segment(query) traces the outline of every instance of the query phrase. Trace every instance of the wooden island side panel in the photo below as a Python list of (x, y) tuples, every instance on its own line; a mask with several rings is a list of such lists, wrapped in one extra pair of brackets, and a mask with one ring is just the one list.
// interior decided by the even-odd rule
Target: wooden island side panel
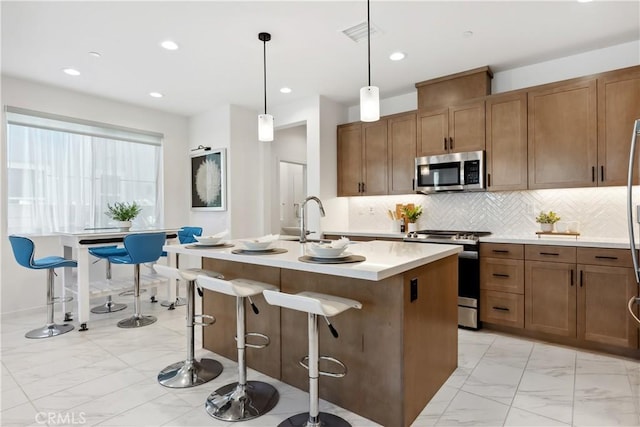
[[(339, 333), (338, 340), (332, 336), (322, 318), (318, 319), (320, 354), (337, 358), (347, 366), (348, 372), (344, 378), (321, 377), (319, 384), (320, 397), (387, 427), (405, 427), (411, 424), (457, 366), (457, 255), (445, 258), (386, 279), (373, 281), (203, 258), (203, 268), (220, 272), (227, 278), (242, 277), (268, 282), (280, 286), (282, 292), (314, 291), (358, 300), (363, 304), (362, 310), (350, 309), (330, 319)], [(247, 349), (247, 366), (308, 392), (308, 372), (297, 363), (308, 353), (307, 313), (270, 306), (260, 296), (256, 298), (261, 314), (257, 316), (247, 307), (247, 331), (265, 333), (272, 339), (271, 345), (265, 349)], [(203, 299), (203, 313), (216, 315), (216, 325), (204, 328), (203, 347), (236, 361), (235, 332), (235, 305), (233, 298), (207, 291)], [(411, 279), (417, 279), (418, 298), (411, 302)], [(336, 370), (335, 366), (321, 362), (320, 370)]]

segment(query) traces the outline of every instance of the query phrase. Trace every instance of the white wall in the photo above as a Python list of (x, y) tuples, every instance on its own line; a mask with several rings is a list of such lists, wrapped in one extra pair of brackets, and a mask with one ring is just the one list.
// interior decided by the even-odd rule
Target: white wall
[[(189, 218), (189, 194), (184, 189), (184, 181), (188, 174), (188, 135), (187, 118), (180, 116), (121, 103), (106, 99), (10, 77), (2, 76), (0, 97), (3, 107), (7, 105), (138, 129), (162, 133), (165, 137), (163, 143), (164, 195), (164, 227), (178, 227), (185, 224)], [(0, 145), (0, 201), (0, 254), (1, 261), (0, 278), (0, 310), (4, 313), (37, 307), (41, 308), (45, 304), (46, 280), (46, 272), (24, 269), (15, 262), (7, 236), (6, 209), (7, 180), (6, 153), (6, 120), (3, 109), (2, 139)], [(37, 257), (51, 255), (62, 255), (62, 249), (56, 236), (34, 237)], [(114, 276), (132, 275), (131, 269), (124, 266), (114, 266)], [(104, 267), (101, 263), (94, 266), (92, 273), (104, 275)]]

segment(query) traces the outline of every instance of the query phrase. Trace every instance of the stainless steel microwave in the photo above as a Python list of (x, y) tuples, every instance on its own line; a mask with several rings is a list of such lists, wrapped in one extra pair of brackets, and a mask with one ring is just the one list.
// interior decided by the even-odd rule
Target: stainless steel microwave
[(427, 194), (438, 192), (457, 191), (486, 191), (485, 180), (485, 162), (484, 151), (476, 151), (419, 157), (415, 159), (415, 191)]

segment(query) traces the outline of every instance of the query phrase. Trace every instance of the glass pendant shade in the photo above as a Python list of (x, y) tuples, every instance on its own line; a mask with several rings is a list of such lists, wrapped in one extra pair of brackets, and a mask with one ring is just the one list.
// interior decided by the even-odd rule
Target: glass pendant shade
[(380, 116), (379, 99), (379, 88), (375, 86), (366, 86), (360, 89), (360, 120), (364, 122), (373, 122), (379, 120)]
[(274, 137), (274, 119), (272, 115), (268, 114), (260, 114), (258, 117), (258, 133), (259, 141), (266, 142), (273, 141)]

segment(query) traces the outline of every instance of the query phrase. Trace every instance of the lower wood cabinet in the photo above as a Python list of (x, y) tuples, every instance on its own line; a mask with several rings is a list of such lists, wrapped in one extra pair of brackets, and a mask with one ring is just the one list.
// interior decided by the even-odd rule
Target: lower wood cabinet
[(638, 325), (632, 318), (627, 309), (627, 304), (630, 298), (638, 295), (638, 289), (632, 268), (589, 265), (578, 265), (579, 283), (577, 290), (577, 330), (578, 338), (587, 341), (631, 348), (638, 348)]
[(525, 261), (525, 329), (570, 337), (576, 337), (576, 307), (575, 264), (538, 261)]
[[(486, 323), (521, 329), (523, 334), (544, 339), (556, 337), (555, 341), (581, 346), (606, 350), (613, 348), (639, 350), (639, 326), (633, 319), (627, 309), (628, 300), (639, 293), (632, 266), (629, 250), (617, 249), (540, 245), (482, 244), (481, 248), (481, 320)], [(634, 306), (635, 314), (638, 315), (638, 307)]]

